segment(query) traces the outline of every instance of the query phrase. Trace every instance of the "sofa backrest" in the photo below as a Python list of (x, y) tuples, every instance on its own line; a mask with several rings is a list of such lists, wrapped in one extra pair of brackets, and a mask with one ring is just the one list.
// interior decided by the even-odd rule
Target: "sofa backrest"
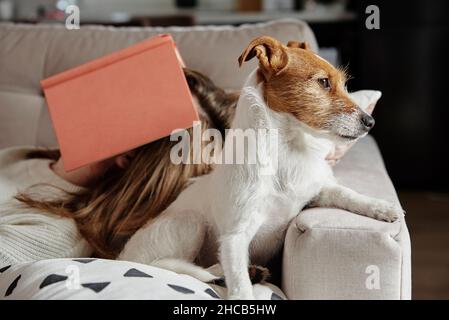
[(271, 22), (236, 27), (230, 26), (220, 26), (121, 28), (97, 26), (84, 26), (79, 30), (66, 30), (62, 25), (28, 25), (0, 24), (0, 148), (16, 145), (27, 145), (49, 147), (57, 146), (57, 144), (40, 85), (40, 80), (101, 56), (123, 48), (156, 34), (165, 33), (172, 34), (187, 66), (206, 74), (220, 86), (229, 90), (239, 89), (248, 75), (256, 67), (256, 61), (246, 64), (239, 70), (237, 59), (245, 47), (253, 38), (263, 35), (270, 35), (286, 43), (290, 40), (308, 41), (316, 52), (317, 45), (314, 35), (306, 23), (296, 20), (280, 20)]

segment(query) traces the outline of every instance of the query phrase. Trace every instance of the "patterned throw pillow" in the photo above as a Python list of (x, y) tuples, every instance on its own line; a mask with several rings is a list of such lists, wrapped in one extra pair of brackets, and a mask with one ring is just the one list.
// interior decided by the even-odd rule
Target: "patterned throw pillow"
[[(54, 259), (23, 263), (7, 266), (0, 266), (0, 299), (30, 299), (45, 300), (49, 299), (72, 300), (119, 300), (123, 299), (166, 300), (212, 300), (221, 299), (226, 296), (226, 288), (220, 285), (207, 284), (189, 276), (158, 268), (133, 262), (88, 258), (75, 258), (73, 259)], [(257, 300), (282, 300), (286, 298), (280, 289), (270, 283), (254, 284), (254, 293)]]

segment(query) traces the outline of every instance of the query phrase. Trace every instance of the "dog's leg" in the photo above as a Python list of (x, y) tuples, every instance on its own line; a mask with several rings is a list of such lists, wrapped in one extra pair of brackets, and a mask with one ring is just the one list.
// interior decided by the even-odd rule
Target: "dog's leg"
[(263, 222), (262, 219), (250, 219), (243, 224), (239, 225), (239, 230), (223, 235), (220, 239), (220, 260), (225, 276), (225, 280), (228, 290), (228, 299), (234, 299), (253, 300), (254, 298), (250, 276), (248, 271), (249, 259), (249, 246), (257, 231)]
[(323, 187), (319, 195), (313, 200), (312, 205), (323, 207), (335, 207), (343, 209), (372, 218), (389, 222), (393, 222), (403, 216), (403, 210), (399, 207), (387, 201), (366, 196), (358, 193), (349, 188), (336, 184), (330, 184)]

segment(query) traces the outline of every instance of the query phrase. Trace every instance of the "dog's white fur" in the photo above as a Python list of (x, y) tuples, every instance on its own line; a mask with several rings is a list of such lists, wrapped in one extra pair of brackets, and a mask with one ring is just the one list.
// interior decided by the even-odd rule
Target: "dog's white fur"
[[(382, 200), (370, 198), (338, 184), (325, 158), (329, 150), (328, 135), (316, 132), (300, 122), (290, 114), (274, 112), (263, 102), (261, 85), (257, 83), (257, 76), (255, 71), (247, 81), (240, 97), (232, 127), (243, 129), (275, 128), (279, 130), (278, 145), (278, 167), (273, 175), (261, 174), (262, 167), (257, 164), (219, 165), (209, 174), (198, 178), (158, 217), (139, 230), (126, 245), (119, 259), (139, 262), (167, 268), (176, 272), (189, 274), (203, 281), (209, 281), (215, 278), (210, 272), (190, 263), (205, 255), (214, 256), (218, 253), (218, 258), (224, 273), (230, 299), (254, 299), (248, 271), (249, 259), (252, 263), (265, 264), (282, 245), (288, 223), (307, 205), (337, 207), (370, 217), (391, 222), (402, 216), (402, 209)], [(266, 149), (257, 151), (269, 160), (275, 155)], [(225, 143), (232, 143), (231, 139), (226, 139)]]

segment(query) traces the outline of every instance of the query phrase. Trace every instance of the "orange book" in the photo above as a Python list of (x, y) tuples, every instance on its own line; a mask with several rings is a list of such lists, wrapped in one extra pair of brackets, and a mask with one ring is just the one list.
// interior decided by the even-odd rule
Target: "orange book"
[(65, 170), (69, 171), (122, 153), (169, 135), (174, 129), (190, 128), (199, 117), (182, 69), (183, 64), (171, 35), (160, 35), (141, 42), (127, 48), (84, 64), (41, 81), (60, 148)]

